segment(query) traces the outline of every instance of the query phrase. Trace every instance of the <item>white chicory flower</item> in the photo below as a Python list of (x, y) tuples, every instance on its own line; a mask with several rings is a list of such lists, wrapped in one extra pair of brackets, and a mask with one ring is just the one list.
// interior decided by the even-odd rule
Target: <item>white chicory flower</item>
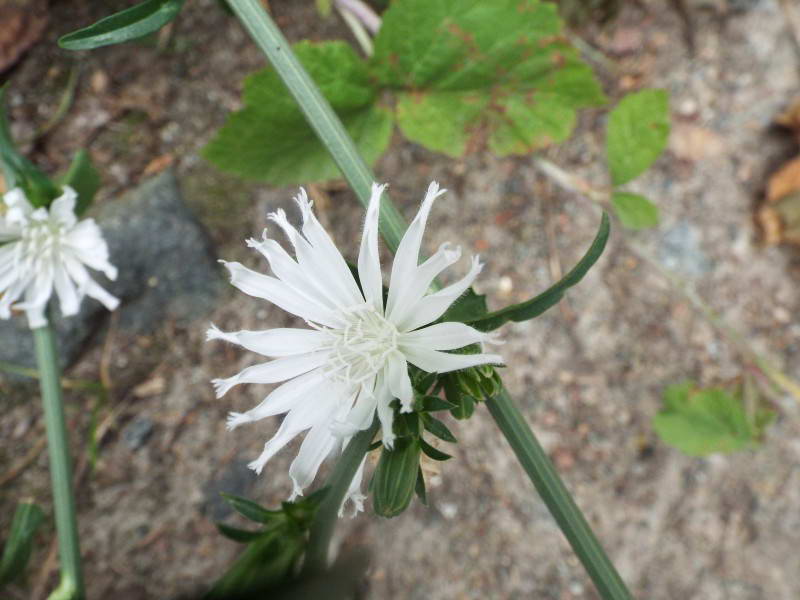
[[(274, 276), (257, 273), (236, 262), (223, 262), (230, 272), (232, 284), (243, 292), (268, 301), (305, 320), (312, 329), (291, 328), (224, 333), (212, 325), (207, 334), (208, 339), (223, 339), (275, 360), (248, 367), (233, 377), (213, 380), (218, 398), (239, 383), (274, 383), (289, 380), (270, 393), (258, 406), (244, 413), (230, 413), (227, 424), (229, 428), (288, 412), (276, 434), (267, 442), (261, 455), (248, 466), (260, 473), (270, 458), (301, 432), (309, 430), (289, 471), (294, 487), (292, 500), (311, 484), (323, 460), (337, 448), (343, 448), (357, 431), (369, 428), (377, 411), (384, 445), (391, 448), (394, 441), (392, 399), (398, 398), (401, 412), (411, 412), (414, 395), (408, 371), (408, 362), (426, 372), (444, 373), (483, 364), (501, 364), (503, 359), (497, 354), (453, 354), (446, 351), (489, 340), (489, 335), (456, 321), (433, 324), (471, 284), (483, 267), (476, 256), (467, 275), (454, 284), (429, 294), (430, 285), (441, 272), (460, 258), (461, 250), (444, 243), (434, 255), (419, 265), (420, 242), (433, 201), (446, 191), (431, 183), (419, 212), (400, 242), (392, 267), (391, 280), (385, 305), (378, 250), (378, 225), (380, 198), (386, 186), (373, 184), (357, 265), (361, 289), (331, 238), (317, 220), (304, 190), (295, 198), (303, 217), (301, 232), (292, 227), (281, 209), (268, 217), (282, 228), (294, 248), (296, 260), (264, 232), (261, 242), (250, 238), (247, 245), (258, 250), (268, 261)], [(348, 493), (356, 512), (363, 509), (360, 490), (363, 462)]]
[(116, 278), (117, 270), (109, 261), (109, 252), (100, 230), (92, 218), (79, 221), (74, 213), (77, 195), (72, 188), (65, 185), (62, 195), (54, 200), (48, 209), (43, 207), (33, 209), (21, 188), (14, 188), (3, 195), (4, 212), (0, 209), (0, 318), (9, 319), (12, 308), (25, 311), (30, 327), (34, 329), (47, 324), (46, 307), (54, 290), (59, 299), (62, 314), (69, 317), (76, 314), (83, 299), (87, 295), (98, 300), (110, 310), (114, 310), (120, 302), (91, 278), (86, 267), (100, 271), (112, 280)]

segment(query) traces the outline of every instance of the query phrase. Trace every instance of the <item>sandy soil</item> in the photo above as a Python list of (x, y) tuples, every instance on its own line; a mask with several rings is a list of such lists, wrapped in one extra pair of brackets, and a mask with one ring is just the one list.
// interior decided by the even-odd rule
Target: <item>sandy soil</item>
[[(626, 7), (616, 23), (587, 35), (593, 45), (614, 57), (619, 73), (597, 66), (612, 97), (633, 86), (661, 86), (671, 91), (674, 127), (670, 149), (633, 188), (656, 200), (664, 214), (660, 229), (631, 236), (617, 230), (605, 257), (561, 306), (532, 322), (505, 326), (505, 380), (637, 597), (654, 599), (791, 600), (800, 597), (800, 423), (796, 401), (778, 394), (773, 400), (779, 415), (761, 449), (700, 460), (686, 457), (657, 441), (650, 425), (664, 386), (690, 377), (710, 385), (752, 372), (752, 367), (653, 270), (628, 250), (626, 237), (661, 257), (697, 286), (700, 293), (760, 351), (773, 355), (785, 373), (800, 373), (798, 259), (789, 249), (760, 247), (751, 216), (769, 173), (796, 149), (770, 123), (797, 91), (800, 65), (777, 0), (762, 0), (737, 13), (720, 3), (692, 7), (697, 49), (690, 56), (680, 18), (663, 3)], [(83, 468), (79, 489), (80, 520), (90, 598), (165, 598), (210, 581), (238, 550), (215, 532), (212, 518), (222, 516), (215, 491), (228, 488), (270, 505), (287, 496), (289, 451), (281, 454), (260, 478), (243, 469), (278, 423), (225, 433), (224, 414), (253, 406), (266, 392), (252, 385), (215, 401), (208, 380), (253, 363), (253, 356), (203, 342), (206, 320), (182, 329), (168, 322), (152, 336), (131, 336), (107, 326), (68, 378), (100, 379), (102, 364), (113, 392), (97, 414), (107, 430), (95, 469)], [(126, 3), (54, 3), (46, 37), (14, 71), (10, 95), (16, 135), (27, 138), (53, 114), (71, 67), (81, 72), (74, 105), (66, 118), (30, 150), (48, 170), (62, 169), (75, 149), (88, 145), (105, 178), (101, 202), (108, 202), (169, 162), (179, 171), (187, 201), (209, 228), (222, 256), (257, 264), (242, 242), (262, 229), (267, 209), (289, 205), (291, 190), (246, 184), (216, 172), (197, 153), (239, 100), (242, 77), (265, 63), (234, 20), (224, 17), (209, 0), (190, 3), (173, 29), (151, 42), (73, 56), (55, 49), (57, 36)], [(461, 443), (447, 450), (455, 455), (429, 483), (430, 508), (415, 504), (399, 518), (381, 521), (368, 515), (343, 523), (341, 534), (349, 544), (365, 544), (372, 555), (366, 597), (380, 599), (536, 598), (565, 600), (597, 597), (585, 575), (484, 408), (468, 422), (449, 422)], [(447, 239), (482, 254), (487, 265), (478, 287), (496, 307), (531, 296), (577, 259), (595, 232), (599, 213), (583, 199), (555, 187), (536, 170), (529, 157), (498, 159), (483, 153), (452, 161), (397, 138), (375, 169), (408, 217), (434, 177), (452, 191), (435, 208), (426, 242), (428, 251)], [(30, 402), (8, 401), (0, 420), (2, 472), (18, 463), (44, 435), (35, 393)], [(602, 184), (602, 112), (587, 112), (571, 142), (547, 154), (553, 163)], [(274, 327), (292, 323), (281, 311), (231, 292), (210, 318), (222, 328)], [(348, 37), (337, 21), (320, 22), (311, 3), (272, 2), (277, 19), (292, 40)], [(0, 526), (5, 530), (13, 503), (27, 497), (49, 506), (46, 454), (41, 453), (0, 491)], [(335, 187), (314, 189), (323, 218), (343, 245), (358, 236), (360, 213), (349, 193)], [(50, 530), (41, 536), (29, 585), (14, 597), (40, 599), (55, 577)], [(68, 408), (78, 463), (86, 464), (86, 441), (95, 398), (71, 393)], [(122, 433), (135, 418), (152, 420), (154, 433), (134, 451)]]

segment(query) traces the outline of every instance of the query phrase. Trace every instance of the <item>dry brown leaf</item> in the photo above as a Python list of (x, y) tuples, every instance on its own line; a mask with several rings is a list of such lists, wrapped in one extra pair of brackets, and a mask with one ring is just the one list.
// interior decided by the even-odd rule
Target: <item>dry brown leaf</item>
[(767, 188), (767, 195), (766, 199), (768, 204), (774, 204), (783, 198), (800, 190), (800, 156), (784, 164), (781, 168), (770, 177)]
[(172, 164), (174, 160), (174, 155), (167, 153), (150, 161), (145, 168), (143, 174), (147, 176), (159, 173), (164, 170)]

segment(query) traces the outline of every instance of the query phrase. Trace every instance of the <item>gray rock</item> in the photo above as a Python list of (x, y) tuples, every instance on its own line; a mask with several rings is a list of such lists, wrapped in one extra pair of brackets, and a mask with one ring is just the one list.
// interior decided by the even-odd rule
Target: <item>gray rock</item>
[(247, 467), (247, 461), (236, 459), (226, 466), (224, 471), (215, 478), (207, 483), (203, 490), (205, 498), (202, 510), (209, 518), (215, 521), (221, 521), (232, 513), (232, 507), (221, 497), (221, 492), (239, 496), (245, 496), (254, 484), (257, 476), (252, 470)]
[(685, 220), (681, 220), (665, 232), (659, 244), (658, 255), (660, 261), (666, 268), (691, 277), (697, 277), (707, 273), (712, 270), (713, 264), (701, 246), (699, 233), (695, 227)]
[[(153, 331), (166, 319), (184, 325), (209, 313), (224, 285), (211, 242), (205, 230), (183, 202), (177, 181), (172, 171), (166, 171), (117, 201), (107, 203), (94, 215), (103, 232), (109, 247), (112, 262), (119, 270), (118, 280), (111, 282), (95, 272), (98, 281), (121, 301), (118, 325), (121, 330), (141, 334)], [(55, 301), (54, 322), (58, 337), (62, 366), (73, 363), (109, 314), (97, 301), (86, 297), (77, 316), (67, 319), (61, 318)], [(0, 323), (0, 361), (28, 367), (35, 366), (33, 340), (24, 317), (19, 316)]]
[(121, 436), (127, 447), (134, 451), (142, 447), (147, 441), (152, 433), (154, 425), (152, 420), (145, 416), (137, 416), (122, 429)]

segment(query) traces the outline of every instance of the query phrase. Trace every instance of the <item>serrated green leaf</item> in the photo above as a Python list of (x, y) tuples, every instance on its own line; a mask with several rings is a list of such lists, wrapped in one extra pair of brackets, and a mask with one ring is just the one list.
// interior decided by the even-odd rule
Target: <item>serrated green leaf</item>
[(256, 522), (265, 524), (286, 518), (282, 511), (268, 510), (256, 503), (245, 498), (222, 492), (221, 495), (226, 502), (237, 512), (248, 519)]
[(422, 416), (423, 425), (425, 429), (435, 436), (447, 442), (453, 443), (457, 443), (457, 439), (443, 422), (429, 414), (423, 413)]
[(565, 277), (542, 293), (530, 300), (504, 308), (488, 314), (480, 319), (467, 322), (473, 327), (482, 331), (489, 331), (497, 328), (509, 321), (524, 321), (537, 317), (560, 301), (567, 289), (579, 283), (588, 271), (601, 256), (605, 248), (610, 232), (609, 216), (604, 212), (600, 227), (590, 247), (582, 258)]
[(456, 321), (459, 322), (465, 322), (477, 319), (487, 314), (488, 310), (485, 295), (477, 294), (472, 288), (468, 288), (468, 290), (453, 303), (441, 317), (441, 321), (446, 322)]
[(181, 10), (184, 0), (148, 0), (130, 8), (107, 17), (89, 26), (62, 36), (57, 42), (60, 47), (69, 50), (87, 50), (130, 41), (143, 37), (157, 31), (162, 27), (174, 19)]
[(670, 129), (669, 104), (667, 91), (658, 89), (648, 89), (626, 95), (609, 114), (607, 129), (607, 152), (612, 181), (614, 185), (621, 185), (637, 177), (653, 164), (666, 147)]
[(254, 541), (267, 535), (272, 535), (271, 531), (266, 531), (261, 530), (255, 531), (249, 530), (245, 530), (227, 525), (223, 523), (216, 523), (216, 525), (221, 534), (231, 540), (241, 543), (249, 543)]
[(654, 227), (659, 223), (659, 214), (658, 207), (645, 197), (637, 194), (622, 192), (614, 192), (612, 199), (612, 203), (619, 219), (624, 226), (633, 229), (640, 229)]
[[(245, 82), (244, 96), (245, 108), (230, 115), (226, 123), (203, 151), (203, 155), (220, 169), (248, 179), (262, 181), (277, 185), (285, 185), (333, 179), (341, 176), (340, 171), (302, 114), (275, 70), (266, 69), (248, 77)], [(367, 162), (373, 163), (388, 145), (392, 130), (392, 118), (390, 113), (376, 104), (378, 92), (365, 64), (348, 45), (342, 42), (311, 43), (302, 41), (294, 47), (296, 54), (340, 118)]]
[(91, 158), (86, 150), (81, 149), (75, 156), (68, 170), (59, 180), (60, 185), (67, 185), (73, 188), (78, 195), (76, 207), (76, 214), (80, 215), (90, 206), (93, 199), (100, 186), (100, 176), (92, 163)]
[(748, 414), (742, 398), (721, 388), (699, 388), (690, 381), (668, 387), (664, 394), (664, 407), (653, 419), (654, 430), (664, 442), (691, 456), (703, 456), (714, 453), (728, 453), (754, 446), (758, 443), (766, 421), (764, 416), (773, 412), (761, 409), (751, 418)]
[(415, 485), (415, 491), (422, 504), (426, 506), (428, 505), (426, 488), (423, 473), (420, 466), (418, 469), (417, 479)]
[(414, 494), (419, 466), (420, 444), (415, 440), (407, 438), (398, 438), (393, 450), (383, 449), (372, 480), (373, 506), (376, 514), (386, 517), (392, 517), (396, 516), (405, 510)]
[(0, 586), (12, 581), (22, 574), (29, 560), (33, 545), (33, 538), (44, 517), (43, 511), (36, 505), (32, 503), (19, 503), (16, 508), (8, 537), (7, 537), (0, 565)]
[(527, 153), (567, 138), (573, 130), (576, 109), (605, 103), (605, 98), (594, 76), (562, 35), (562, 23), (553, 4), (530, 0), (436, 0), (395, 0), (384, 14), (382, 26), (375, 40), (374, 69), (382, 84), (398, 90), (397, 117), (400, 128), (408, 138), (429, 148), (454, 156), (460, 156), (475, 146), (487, 144), (498, 155)]
[(452, 458), (452, 456), (444, 452), (443, 452), (429, 444), (424, 439), (420, 438), (419, 443), (422, 451), (430, 458), (437, 461), (444, 461), (448, 460)]

